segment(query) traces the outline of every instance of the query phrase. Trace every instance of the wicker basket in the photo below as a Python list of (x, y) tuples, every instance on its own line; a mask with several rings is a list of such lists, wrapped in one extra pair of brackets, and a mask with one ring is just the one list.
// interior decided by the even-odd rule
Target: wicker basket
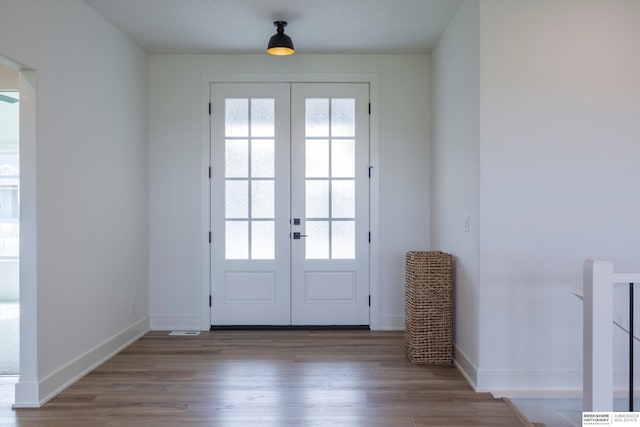
[(409, 360), (415, 364), (452, 364), (453, 294), (453, 259), (452, 255), (437, 251), (425, 252), (413, 251), (406, 254), (406, 274), (405, 333), (406, 349)]

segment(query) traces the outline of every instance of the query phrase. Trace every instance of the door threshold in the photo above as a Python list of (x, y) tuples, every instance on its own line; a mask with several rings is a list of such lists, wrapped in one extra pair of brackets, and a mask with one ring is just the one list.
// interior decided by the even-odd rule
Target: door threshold
[(334, 331), (339, 330), (352, 331), (356, 330), (361, 331), (370, 331), (370, 325), (211, 325), (210, 329), (211, 331), (236, 330), (257, 330), (261, 331), (278, 330), (287, 330), (316, 331), (321, 330)]

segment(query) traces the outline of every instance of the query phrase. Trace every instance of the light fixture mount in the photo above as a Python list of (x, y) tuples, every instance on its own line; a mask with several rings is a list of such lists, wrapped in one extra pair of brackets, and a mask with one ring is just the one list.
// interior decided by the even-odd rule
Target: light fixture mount
[(284, 28), (289, 24), (285, 21), (275, 21), (273, 25), (277, 27), (277, 33), (273, 35), (270, 39), (268, 44), (267, 53), (278, 56), (283, 56), (292, 55), (295, 51), (293, 44), (292, 39), (284, 33)]

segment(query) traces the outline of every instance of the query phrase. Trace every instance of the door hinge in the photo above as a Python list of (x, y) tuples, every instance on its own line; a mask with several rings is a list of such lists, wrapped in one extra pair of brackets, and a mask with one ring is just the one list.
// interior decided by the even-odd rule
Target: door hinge
[(371, 307), (371, 295), (369, 295), (368, 300), (368, 306)]
[(368, 169), (368, 177), (371, 178), (372, 174), (372, 172), (373, 166), (369, 166)]
[(369, 103), (368, 106), (368, 112), (370, 116), (371, 114), (371, 103)]
[(209, 231), (208, 236), (208, 242), (211, 243), (212, 241), (212, 233), (213, 232)]
[(209, 307), (212, 307), (212, 297), (213, 296), (209, 295)]
[(211, 175), (212, 171), (211, 170), (211, 166), (209, 166), (208, 169), (208, 178), (211, 179)]
[(368, 235), (368, 241), (370, 244), (371, 240), (371, 233), (369, 230)]
[(210, 116), (212, 112), (212, 106), (210, 102), (208, 105), (208, 112)]

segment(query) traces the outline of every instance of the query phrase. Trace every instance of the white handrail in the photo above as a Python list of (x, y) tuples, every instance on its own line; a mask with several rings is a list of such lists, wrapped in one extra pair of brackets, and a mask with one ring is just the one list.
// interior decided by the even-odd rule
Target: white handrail
[(618, 283), (640, 283), (640, 274), (614, 274), (612, 262), (599, 260), (586, 260), (583, 267), (584, 296), (583, 325), (583, 411), (613, 411), (613, 293), (613, 284)]

